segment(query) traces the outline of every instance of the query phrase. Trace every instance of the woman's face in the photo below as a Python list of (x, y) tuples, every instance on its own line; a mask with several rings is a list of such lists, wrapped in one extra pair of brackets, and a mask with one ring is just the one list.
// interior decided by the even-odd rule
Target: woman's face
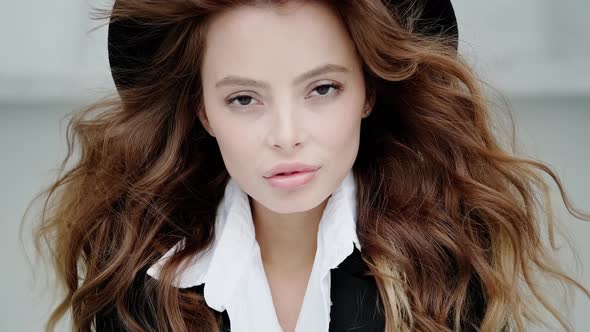
[[(205, 113), (198, 116), (209, 133), (215, 137), (228, 172), (248, 195), (258, 203), (277, 213), (289, 213), (307, 211), (319, 205), (334, 192), (354, 163), (358, 151), (362, 114), (365, 108), (365, 88), (360, 61), (346, 28), (336, 14), (319, 2), (311, 1), (281, 9), (273, 8), (240, 7), (223, 13), (212, 20), (206, 38), (207, 45), (202, 65), (202, 81)], [(276, 188), (264, 176), (276, 165), (284, 162), (299, 162), (320, 167), (311, 181), (294, 189)]]

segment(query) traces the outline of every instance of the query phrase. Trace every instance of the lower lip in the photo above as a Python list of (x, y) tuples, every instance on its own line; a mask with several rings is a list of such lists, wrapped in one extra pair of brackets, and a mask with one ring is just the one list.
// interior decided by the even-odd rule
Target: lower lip
[(303, 186), (311, 181), (315, 176), (317, 172), (317, 169), (313, 171), (304, 172), (300, 172), (289, 175), (278, 175), (268, 178), (266, 178), (273, 187), (284, 189), (294, 189)]

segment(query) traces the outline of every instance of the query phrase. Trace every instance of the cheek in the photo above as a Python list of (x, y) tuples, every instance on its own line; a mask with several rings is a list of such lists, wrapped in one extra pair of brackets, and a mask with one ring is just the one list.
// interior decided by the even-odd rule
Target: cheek
[(230, 172), (239, 168), (247, 167), (248, 163), (252, 161), (256, 149), (253, 148), (253, 138), (248, 136), (252, 134), (251, 131), (243, 130), (242, 126), (236, 126), (226, 125), (220, 129), (216, 136), (219, 147), (226, 166)]
[(325, 147), (328, 148), (336, 154), (354, 150), (358, 142), (360, 135), (360, 113), (359, 108), (350, 104), (345, 104), (337, 110), (338, 116), (329, 116), (322, 120), (321, 129), (317, 131), (320, 139)]
[(252, 158), (256, 152), (254, 145), (255, 137), (251, 136), (256, 132), (244, 126), (244, 123), (237, 121), (229, 116), (222, 116), (225, 110), (217, 109), (212, 112), (209, 118), (211, 126), (215, 134), (215, 138), (217, 142), (224, 162), (227, 169), (230, 174), (234, 174), (242, 172), (252, 162)]

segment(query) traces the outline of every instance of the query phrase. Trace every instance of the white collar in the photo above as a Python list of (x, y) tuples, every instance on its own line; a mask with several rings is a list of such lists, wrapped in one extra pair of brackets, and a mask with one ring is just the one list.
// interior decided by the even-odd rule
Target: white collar
[[(259, 254), (259, 248), (255, 238), (254, 226), (247, 194), (237, 184), (231, 177), (225, 188), (224, 196), (217, 209), (216, 226), (216, 233), (210, 248), (194, 256), (186, 262), (186, 268), (178, 277), (172, 285), (179, 288), (187, 288), (205, 283), (204, 296), (208, 306), (220, 312), (224, 310), (230, 301), (237, 301), (232, 296), (238, 287), (243, 276), (251, 266), (253, 253)], [(356, 197), (356, 185), (352, 169), (347, 174), (338, 188), (331, 196), (322, 215), (318, 229), (318, 244), (314, 269), (318, 269), (316, 275), (320, 278), (324, 289), (330, 270), (336, 267), (354, 251), (353, 243), (360, 251), (360, 245), (356, 231), (357, 202)], [(160, 270), (167, 258), (184, 245), (184, 240), (181, 240), (148, 269), (147, 274), (157, 279)], [(327, 310), (329, 313), (329, 290), (322, 289), (323, 296), (327, 298)]]

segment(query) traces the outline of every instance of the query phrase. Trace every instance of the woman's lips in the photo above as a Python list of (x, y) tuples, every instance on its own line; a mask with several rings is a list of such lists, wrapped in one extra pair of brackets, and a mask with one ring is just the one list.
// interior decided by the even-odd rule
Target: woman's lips
[(275, 175), (274, 176), (265, 178), (271, 185), (271, 186), (282, 189), (294, 189), (303, 186), (311, 181), (316, 175), (318, 170), (313, 171), (299, 172), (287, 173), (283, 173)]

